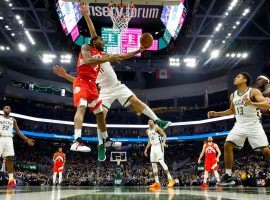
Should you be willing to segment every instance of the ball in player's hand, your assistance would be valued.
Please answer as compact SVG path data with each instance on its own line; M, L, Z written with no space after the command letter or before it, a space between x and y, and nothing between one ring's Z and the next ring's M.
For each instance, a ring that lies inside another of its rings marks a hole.
M153 36L149 33L145 33L141 36L140 41L141 47L145 48L146 49L150 48L152 46L153 42Z

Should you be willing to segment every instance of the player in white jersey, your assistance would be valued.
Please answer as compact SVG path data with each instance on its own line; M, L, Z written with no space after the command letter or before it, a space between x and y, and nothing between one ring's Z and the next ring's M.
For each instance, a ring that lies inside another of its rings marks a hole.
M147 151L151 146L150 161L152 164L153 171L155 178L155 183L151 185L150 184L150 188L157 188L161 187L161 185L159 181L158 172L158 168L157 163L160 163L164 171L168 178L168 187L173 187L174 185L174 181L168 169L168 167L164 161L164 147L167 147L166 142L166 135L164 131L159 127L156 125L152 119L148 120L149 129L146 130L147 136L148 134L149 141L145 149L144 154L146 157L148 156Z
M14 151L13 140L13 128L18 136L19 136L31 146L35 145L34 144L34 140L30 139L23 134L20 130L15 119L16 118L10 117L11 110L11 106L5 106L3 109L3 115L0 115L0 156L6 158L6 164L7 170L9 177L9 181L8 186L12 187L16 185L16 183L13 177L13 164L12 159L15 155Z
M250 85L251 79L248 73L242 72L237 75L234 80L234 84L237 90L230 96L230 107L227 111L218 112L212 111L208 112L208 117L217 117L224 116L235 115L236 119L236 122L233 128L230 132L226 139L224 146L224 154L226 173L223 179L220 183L222 185L231 185L235 184L231 176L232 175L233 157L233 150L235 147L242 148L247 138L252 148L256 151L261 151L264 156L270 161L270 150L268 140L265 133L261 123L260 122L260 115L261 117L260 109L266 109L270 108L270 104L268 103L266 99L258 89L251 88L247 87Z

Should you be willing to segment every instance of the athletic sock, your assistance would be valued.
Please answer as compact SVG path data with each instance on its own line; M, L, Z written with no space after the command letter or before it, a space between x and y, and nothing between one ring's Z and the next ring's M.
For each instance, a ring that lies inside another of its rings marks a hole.
M99 145L103 144L103 139L101 135L101 131L98 129L97 128L98 137Z
M229 174L227 175L232 176L232 169L225 169L226 174Z
M219 171L214 171L214 172L217 182L220 182L220 178L218 172Z
M75 129L74 132L74 136L75 140L80 137L81 137L81 135L82 129Z
M169 180L173 178L172 177L170 173L169 174L168 172L167 177Z
M149 117L150 118L155 121L159 119L153 111L147 106L146 106L142 113Z
M13 174L14 173L8 173L9 179L10 180L14 179Z
M107 139L108 138L108 134L107 131L101 132L100 130L100 134L103 139Z
M157 176L155 176L155 182L159 182L159 177Z

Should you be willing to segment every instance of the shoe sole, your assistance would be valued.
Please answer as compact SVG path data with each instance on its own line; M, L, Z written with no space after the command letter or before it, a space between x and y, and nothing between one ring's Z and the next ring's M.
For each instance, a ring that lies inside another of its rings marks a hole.
M76 150L70 148L71 151L78 152L88 153L91 152L91 149L86 151L82 151Z
M173 122L169 122L162 128L164 129L168 128L172 123Z
M104 159L105 160L100 160L98 157L98 161L102 162L106 160L106 155Z

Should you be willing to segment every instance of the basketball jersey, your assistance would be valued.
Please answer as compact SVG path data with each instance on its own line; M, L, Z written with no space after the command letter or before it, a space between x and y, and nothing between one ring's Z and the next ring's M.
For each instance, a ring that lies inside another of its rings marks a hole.
M55 156L55 160L54 158L55 162L55 165L59 165L57 166L62 165L63 165L64 161L64 156L65 158L64 153L60 152L57 152Z
M14 122L12 117L6 118L2 115L0 117L0 136L9 137L13 137L13 134Z
M161 139L160 134L157 133L155 129L155 126L153 130L149 129L148 128L148 132L147 132L150 142L152 145L152 146L154 145L161 144Z
M85 62L81 53L80 52L78 59L77 67L78 77L84 78L88 78L94 81L96 81L100 68L100 64L92 65L92 66L85 63ZM102 52L97 50L97 49L91 47L89 53L90 56L93 57L100 58L103 54Z
M246 105L243 101L243 99L246 95L250 100L251 96L250 96L252 88L248 88L248 89L244 94L240 96L238 93L238 90L235 91L233 97L233 103L235 111L236 123L238 124L253 123L260 122L261 114L259 109L255 107L250 105Z
M118 80L118 79L116 74L112 66L111 66L110 62L106 62L106 63L101 64L101 66L97 79L96 83L97 83L101 90L104 90L112 88L117 85L122 83Z
M205 159L215 159L216 157L216 151L215 144L213 143L209 145L207 142L205 152Z

